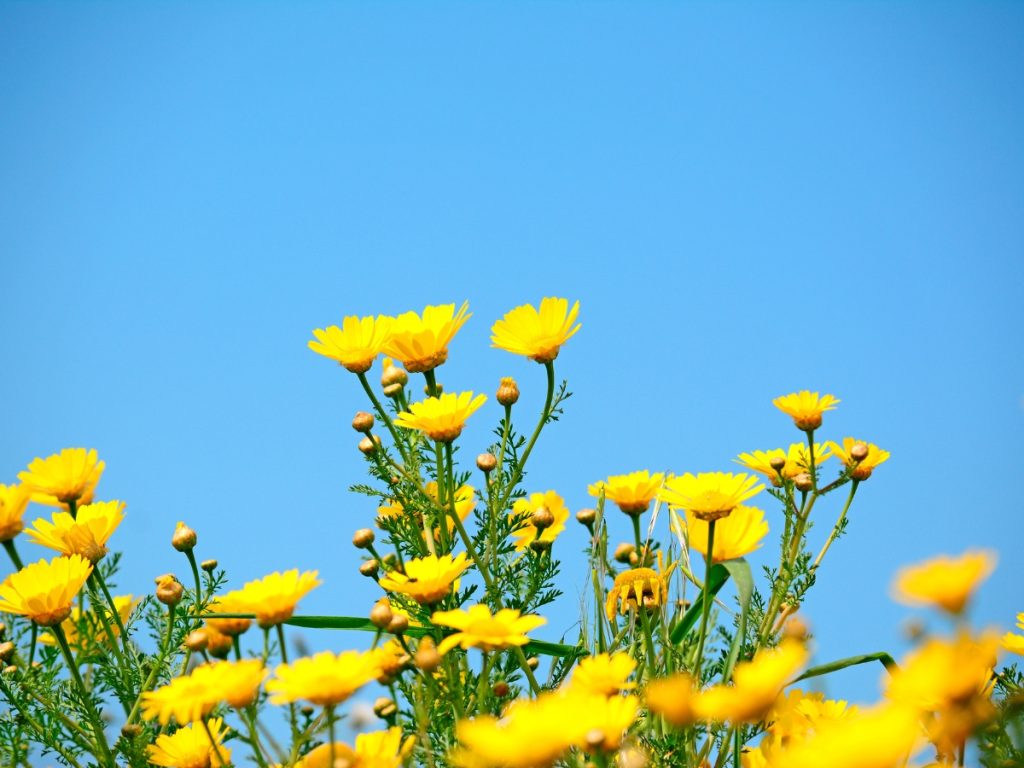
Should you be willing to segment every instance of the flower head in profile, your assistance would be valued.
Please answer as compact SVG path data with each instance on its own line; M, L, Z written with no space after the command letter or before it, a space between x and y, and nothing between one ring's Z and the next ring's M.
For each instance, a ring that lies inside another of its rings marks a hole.
M876 467L889 459L890 453L871 443L863 443L867 448L867 456L859 461L852 456L854 446L860 442L851 437L845 437L841 446L833 441L828 444L837 458L849 468L851 478L860 481L868 479Z
M174 678L167 684L151 691L144 692L142 696L142 714L145 719L155 719L162 725L169 723L172 718L180 725L195 722L207 716L218 703L218 691L211 688L209 673L200 673L202 666L197 668L190 674Z
M431 439L449 443L460 435L469 417L484 404L488 396L481 394L475 395L471 392L453 393L445 393L437 397L429 397L422 401L409 405L409 412L399 413L395 420L395 425L424 432Z
M197 667L193 673L207 688L218 703L223 702L235 709L245 708L255 701L261 684L268 673L261 660L253 658L234 661L222 661Z
M439 556L430 555L422 558L408 559L404 565L404 572L392 571L380 579L380 586L387 591L406 595L424 605L436 603L449 594L453 584L470 565L465 553L460 553L454 557L450 554Z
M220 595L214 598L207 607L207 612L213 614L245 614L252 613L251 606L243 597L240 589ZM219 633L231 636L241 635L251 627L251 619L245 618L222 618L206 617L206 624Z
M604 653L582 659L574 670L569 682L570 688L579 689L594 695L611 696L623 691L635 689L637 684L629 680L636 667L636 661L629 653L621 652L612 654Z
M460 646L464 649L476 648L487 652L525 645L529 640L527 633L547 622L543 617L532 615L522 616L518 610L510 609L502 609L492 615L486 604L475 604L466 611L462 610L440 611L433 614L430 620L436 625L454 628L458 631L444 638L438 646L438 651L443 655L456 646Z
M54 513L51 521L37 519L26 534L33 542L66 555L78 554L95 563L107 554L106 544L124 518L124 502L108 501L82 505L75 516L63 511Z
M757 508L740 505L728 516L717 522L714 535L712 557L714 563L741 558L759 548L770 528L764 518L764 512ZM685 526L690 547L707 557L707 548L709 523L687 512Z
M1007 632L1003 637L1001 641L1002 647L1006 650L1013 653L1024 656L1024 635ZM1024 631L1024 612L1017 614L1017 628Z
M11 541L22 531L24 526L23 517L26 508L31 498L31 491L28 486L21 484L10 485L0 484L0 542Z
M539 363L550 363L557 357L561 346L579 330L580 326L576 321L579 308L578 300L570 309L567 299L548 297L542 299L539 310L531 305L522 305L510 311L492 326L492 346L527 357Z
M533 493L514 502L509 518L518 518L522 520L522 525L512 532L517 550L525 550L534 541L554 542L564 530L569 516L569 511L562 497L552 489L541 493ZM529 516L541 509L546 509L553 517L553 523L539 531L529 523Z
M7 577L0 586L0 612L22 615L42 626L53 626L61 623L71 615L72 603L92 572L93 566L89 561L77 554L68 557L58 556L50 561L42 560L28 565Z
M343 319L342 326L330 326L325 329L316 329L312 332L316 339L308 341L308 347L315 352L336 361L349 371L358 374L364 373L369 369L389 338L394 319L385 316L367 317L348 316Z
M589 495L599 498L603 494L606 499L615 503L622 512L632 516L641 514L647 510L652 500L656 498L665 480L664 473L650 473L647 469L623 475L613 475L588 487Z
M803 431L812 431L821 426L823 413L834 409L841 401L830 394L821 395L817 392L802 391L779 397L772 401L777 408L793 418L794 424Z
M95 615L95 609L83 611L81 604L73 607L71 615L60 624L70 646L74 649L78 649L83 641L78 630L83 624L92 625L97 624L99 620ZM132 612L139 602L133 595L113 596L114 607L117 611L122 625L126 624ZM56 641L51 634L46 633L39 637L39 642L48 645L55 645ZM94 639L96 643L105 644L109 642L105 632L96 631ZM110 622L113 635L118 636L120 632L117 622Z
M352 650L337 654L327 651L286 664L279 665L266 687L273 703L277 704L304 700L319 706L333 706L344 701L363 686L377 678L380 672L378 651L361 652Z
M32 500L49 506L66 506L71 503L90 503L106 464L98 459L97 450L81 448L67 448L46 458L36 458L29 465L26 471L19 472L18 478L32 491Z
M728 515L737 507L764 489L764 485L758 483L755 477L742 473L711 472L694 475L689 473L668 479L660 494L661 499L674 508L687 510L696 518L707 521L718 520Z
M810 471L810 457L807 442L799 442L790 444L788 451L777 449L766 451L757 450L739 455L735 461L749 469L764 475L777 487L782 484L782 479L790 480L802 473ZM815 467L819 466L832 455L830 443L814 443ZM781 470L777 470L772 466L772 462L784 462Z
M857 707L851 707L844 701L826 700L822 693L807 693L799 689L793 689L779 697L765 719L768 724L767 732L755 749L747 754L746 768L765 768L776 765L780 755L788 746L808 739L821 728L838 721L855 716L859 711Z
M211 718L207 724L216 745L215 750L204 727L197 723L180 728L171 735L164 734L158 736L154 744L147 746L149 764L169 768L219 768L219 766L230 764L231 752L223 743L228 731L221 718Z
M996 555L992 551L970 550L958 557L940 556L917 565L905 567L898 572L894 584L894 596L901 602L913 605L933 605L953 614L959 614L964 608L977 586L993 572L996 564Z
M605 609L609 621L613 621L616 613L624 614L631 608L641 606L648 608L664 605L668 595L668 578L674 568L675 562L664 569L659 552L659 569L644 567L633 568L622 572L615 579L612 587L607 594Z
M307 571L300 573L296 568L285 572L274 572L260 579L248 582L242 588L233 593L229 593L237 606L246 609L239 613L255 613L257 624L262 628L274 626L291 618L300 599L322 583L318 578L318 571Z
M398 316L393 323L390 336L384 345L384 352L402 362L406 370L411 373L420 373L432 370L447 361L448 346L455 335L471 315L468 311L468 303L464 302L457 312L454 304L425 307L422 316L411 311Z
M401 768L411 753L415 745L415 736L403 737L402 729L396 726L383 731L376 731L358 734L353 747L335 741L333 754L336 761L357 768ZM332 749L328 742L315 748L295 764L295 768L332 768L331 761Z

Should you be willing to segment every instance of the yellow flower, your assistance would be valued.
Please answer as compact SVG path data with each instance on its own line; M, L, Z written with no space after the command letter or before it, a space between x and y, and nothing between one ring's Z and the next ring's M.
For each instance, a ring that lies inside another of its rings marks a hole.
M26 534L34 543L53 549L66 555L78 554L95 563L107 554L106 544L124 518L124 502L109 501L86 504L78 508L76 517L64 511L54 513L51 522L38 518Z
M611 655L604 653L581 660L572 675L568 686L594 695L611 696L620 692L636 688L636 683L628 681L636 666L636 661L628 653L620 652Z
M93 449L87 450L83 448L65 448L58 454L51 455L45 459L37 458L30 463L27 470L19 473L18 478L30 488L33 501L52 506L67 506L70 502L87 503L92 501L95 488L105 467L105 463L98 460L97 452Z
M356 736L354 748L339 742L335 743L335 760L340 760L352 768L399 768L412 752L415 745L415 736L409 736L404 739L401 727L393 727L386 730L363 733ZM322 744L310 752L296 764L295 768L331 768L331 744Z
M858 708L848 706L846 701L825 700L821 693L808 694L799 689L794 689L779 697L766 718L769 723L766 735L762 738L756 750L745 755L744 766L748 768L775 766L779 752L787 746L807 739L824 725L857 715Z
M529 547L530 543L535 540L553 542L565 528L569 515L569 511L562 497L552 489L542 493L532 493L529 497L516 500L513 505L513 511L509 514L510 518L523 518L523 525L512 532L515 542L516 549L521 551ZM554 518L554 522L546 528L542 529L538 537L536 528L529 523L529 515L542 508L548 510Z
M783 687L807 660L807 650L796 640L784 640L776 649L759 651L751 661L738 663L733 674L734 685L716 685L700 693L693 702L693 709L698 718L707 720L756 723L762 720L772 707Z
M433 555L406 560L403 574L393 570L379 580L380 586L387 591L407 595L421 604L434 604L449 594L453 584L470 565L465 553L460 553L453 558L450 554L438 557Z
M492 346L507 351L525 356L539 363L549 363L557 357L561 346L579 330L580 324L575 324L579 308L578 300L570 310L567 299L548 297L542 299L539 311L531 305L522 305L510 311L492 326Z
M394 422L397 426L423 431L432 439L444 442L451 442L460 435L469 417L487 401L487 395L479 394L474 397L474 392L445 393L438 397L429 397L425 400L409 405L410 412L400 412Z
M94 611L83 612L81 604L73 607L71 615L61 623L61 627L64 632L70 646L75 649L79 646L80 640L78 628L82 624L83 618L91 622ZM113 597L114 606L117 611L122 624L126 624L134 608L140 602L131 595ZM55 645L57 640L51 635L47 633L40 636L39 642L49 645ZM98 630L95 633L95 640L102 644L108 642L105 632ZM117 623L112 621L110 628L116 637L120 631Z
M275 677L267 682L266 689L271 695L271 701L276 704L305 700L317 706L332 706L343 702L364 685L378 677L380 670L378 651L359 652L354 650L337 654L327 651L286 664L279 665L275 671Z
M646 608L663 605L668 597L668 577L676 563L671 564L667 570L662 570L659 552L659 571L646 567L633 568L620 573L616 578L606 598L606 614L609 621L613 621L617 611L625 614L630 607L635 608L641 604Z
M252 606L243 598L241 590L236 590L217 597L207 606L208 613L219 614L243 614L252 613ZM207 625L222 634L232 636L241 635L251 627L251 620L244 618L229 618L221 619L205 617Z
M455 510L460 520L464 522L476 506L476 491L471 485L461 485L455 493ZM435 481L430 481L423 487L429 497L440 506L439 502L438 485ZM450 532L454 530L455 524L448 514L444 519ZM450 509L450 501L446 500L444 507L446 511Z
M433 624L455 628L459 631L444 638L438 646L438 651L443 655L457 645L464 649L477 648L485 652L500 650L515 646L525 645L529 640L526 633L546 623L545 619L539 616L531 615L521 616L519 610L503 609L492 615L487 605L477 604L470 607L468 611L456 610L435 612L431 618Z
M1007 632L1003 637L1001 642L1003 649L1019 655L1024 655L1024 636L1015 634L1011 632ZM1017 614L1017 628L1024 630L1024 613Z
M5 542L14 539L22 530L24 526L23 519L24 512L31 497L31 490L24 484L10 485L0 484L0 542Z
M637 696L606 696L581 693L570 690L567 694L568 704L567 709L573 712L579 726L586 729L582 742L576 745L592 751L599 750L606 752L617 750L621 746L624 735L636 719L639 708L639 700Z
M955 615L962 611L977 586L991 574L996 564L995 552L976 550L971 550L958 557L940 556L920 564L903 568L897 574L894 585L894 595L899 601L909 604L921 604L937 606Z
M868 479L875 468L890 458L890 453L871 443L865 443L868 447L867 457L858 462L850 456L853 446L860 442L851 437L845 437L842 446L830 440L828 444L839 460L851 469L850 476L854 479L860 481Z
M409 373L421 373L431 370L444 363L448 356L448 346L454 336L471 315L468 311L468 303L464 302L456 313L454 304L425 307L422 316L412 311L404 313L395 319L389 339L384 343L384 352L401 361Z
M266 677L268 673L260 659L246 659L234 661L223 661L198 667L192 674L199 678L217 698L218 703L222 701L232 708L239 709L247 707L255 701L260 685Z
M318 578L318 571L307 571L300 573L296 568L283 573L275 572L260 579L248 582L241 589L229 594L239 608L246 608L238 613L255 613L257 624L262 628L267 628L281 623L291 618L298 602L302 597L322 583Z
M735 461L753 471L766 475L775 487L781 486L780 473L771 466L773 460L780 459L785 462L781 471L782 478L793 479L796 475L810 471L810 457L806 441L790 444L788 451L777 449L766 451L757 450L749 453L741 453ZM832 455L831 443L814 443L815 467L819 466Z
M621 511L629 515L639 515L647 510L651 502L657 495L665 479L664 473L651 474L647 469L623 475L613 475L588 487L588 491L591 496L600 497L603 492L605 498L615 503Z
M755 477L742 473L711 472L694 475L688 473L684 475L670 478L661 492L661 498L672 507L688 510L696 517L706 521L717 520L728 515L738 506L754 496L764 488L764 484L758 484Z
M772 401L777 408L793 418L795 424L800 430L809 431L819 428L822 422L822 414L827 411L833 410L840 400L829 394L821 395L817 392L802 391L779 397Z
M315 329L313 333L317 340L308 342L308 347L315 352L336 361L351 372L359 374L364 373L369 369L389 338L393 322L392 318L383 316L369 317L346 316L343 320L342 327L332 326L325 329Z
M78 555L67 557L58 556L50 561L42 560L26 566L19 571L8 576L0 586L0 612L23 615L42 626L55 626L70 616L73 600L92 572L93 566L89 561Z
M764 512L757 508L740 505L729 515L716 523L713 545L713 562L719 562L740 558L759 548L769 529L768 523L764 519ZM707 557L707 547L709 523L694 516L688 512L686 518L687 537L690 547Z
M208 715L217 703L216 692L210 690L208 677L195 674L204 667L197 667L192 674L174 678L167 684L152 691L144 692L142 696L142 711L144 719L157 719L161 725L166 725L172 718L180 725L197 721Z
M669 723L677 727L686 727L694 723L697 719L693 706L697 694L692 677L686 673L679 673L670 677L652 680L648 683L645 694L648 707L652 713L661 715Z
M228 731L221 718L213 718L208 721L209 729L218 748L214 749L204 727L198 723L181 728L171 735L158 735L155 744L146 747L150 764L172 768L213 768L230 763L231 750L222 744Z

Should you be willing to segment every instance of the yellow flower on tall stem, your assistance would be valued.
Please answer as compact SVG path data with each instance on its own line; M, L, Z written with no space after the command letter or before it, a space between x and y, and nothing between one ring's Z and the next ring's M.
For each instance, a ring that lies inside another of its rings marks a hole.
M68 448L46 458L35 458L26 470L19 473L18 478L31 489L33 501L52 506L67 506L71 504L86 504L91 502L97 485L106 464L98 459L97 450L81 448Z
M464 649L476 648L485 652L500 650L515 646L525 645L529 640L527 633L547 622L543 617L532 615L522 616L518 610L510 609L502 609L492 615L487 605L483 604L472 605L467 611L462 610L440 611L433 614L430 620L436 625L454 628L458 631L444 638L438 646L438 651L443 655L456 646L460 646Z
M827 443L838 459L850 469L850 477L855 480L863 481L868 479L875 468L889 459L891 453L881 449L876 445L856 440L851 437L845 437L841 445L834 442ZM867 456L859 461L853 457L853 447L859 443L867 446Z
M124 518L124 501L109 501L82 505L77 512L77 517L67 512L55 512L52 517L52 522L38 518L26 534L34 543L53 549L66 555L79 554L95 564L107 554L106 544Z
M525 550L535 540L553 542L564 531L569 515L569 511L562 497L552 489L542 493L533 493L528 497L519 499L514 502L510 518L524 518L523 525L512 532L517 550ZM545 509L551 513L553 520L551 525L541 529L538 536L538 529L530 524L528 516L541 509Z
M389 338L394 320L387 316L368 317L348 316L343 319L342 326L330 326L325 329L315 329L312 334L317 338L308 342L308 347L315 352L336 361L349 371L358 374L364 373L369 369Z
M933 605L953 614L959 614L963 610L977 586L993 572L997 559L994 552L979 550L970 550L958 557L939 556L917 565L905 567L898 572L894 584L894 596L901 602L913 605Z
M297 568L284 572L274 572L262 578L248 582L239 590L229 594L235 606L247 609L239 613L254 613L258 626L265 629L279 624L291 618L300 599L313 589L322 584L318 577L318 571L307 571L300 573Z
M439 556L432 555L421 558L408 559L404 565L404 572L392 571L380 579L379 583L382 588L390 592L407 595L421 604L427 605L436 603L449 594L453 584L470 565L464 552L454 557L450 554Z
M68 557L58 556L50 561L42 560L27 566L8 576L0 586L0 612L22 615L40 625L51 627L59 624L70 616L73 601L93 570L92 563L77 554Z
M144 718L157 720L162 726L168 724L172 718L180 725L195 722L207 716L218 703L217 692L211 689L206 673L195 674L204 667L197 667L191 674L175 678L166 684L152 691L147 691L142 694L142 713Z
M791 443L787 451L776 449L765 451L757 450L739 455L735 461L749 469L764 475L777 487L781 485L780 477L791 480L800 474L810 471L810 459L807 442ZM815 466L819 466L832 455L831 443L814 443ZM777 470L772 466L772 462L784 462L781 470Z
M717 521L713 545L713 562L721 562L742 557L759 548L769 529L768 523L764 520L764 512L757 508L740 505L734 509L730 515ZM687 512L685 524L689 546L707 557L708 532L709 522L700 519Z
M641 514L647 510L652 500L656 498L665 480L664 473L650 473L647 469L622 475L614 475L587 487L590 496L599 497L603 494L606 499L615 503L622 512L632 516Z
M422 401L410 404L408 412L400 412L394 421L397 426L422 431L430 438L442 442L451 442L460 435L469 417L487 401L487 395L479 394L474 396L473 391L458 393L445 393L437 397L429 397Z
M245 708L256 700L260 685L266 677L268 673L261 660L253 658L234 661L222 661L197 667L193 673L206 685L218 702L223 702L235 709Z
M15 538L24 528L23 515L31 497L31 490L24 484L18 484L10 485L0 484L0 542L8 542Z
M668 479L660 494L661 499L674 508L687 510L695 517L705 521L718 520L728 515L737 507L764 489L764 485L758 483L755 477L742 473L709 472L695 475L688 473Z
M841 401L830 394L822 395L818 392L802 391L778 397L772 401L775 406L784 413L792 417L796 426L803 431L812 431L821 426L823 413L834 409Z
M425 373L446 362L448 355L448 346L457 332L471 315L468 311L468 302L464 302L456 313L454 304L425 307L422 316L411 311L398 316L393 323L390 336L384 345L384 350L388 355L401 361L409 373Z
M266 687L273 703L278 704L304 700L319 706L334 706L344 701L363 686L377 678L381 672L378 651L361 652L352 650L337 654L327 651L309 657L301 658L290 664L282 664L277 667L273 678L267 682Z
M570 309L567 299L547 297L542 299L539 310L531 305L522 305L510 311L492 326L492 346L527 357L539 363L549 363L556 359L562 345L578 331L581 326L576 322L579 308L578 300Z
M223 745L228 729L221 718L211 718L206 725L209 729L209 734L200 722L180 728L171 735L164 734L158 735L155 743L146 747L150 764L170 768L216 768L230 763L231 750ZM214 739L214 745L210 741L210 734Z

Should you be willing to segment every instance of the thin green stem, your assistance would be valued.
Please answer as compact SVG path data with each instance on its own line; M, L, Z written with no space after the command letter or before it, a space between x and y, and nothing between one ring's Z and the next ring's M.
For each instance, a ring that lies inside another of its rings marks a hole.
M653 641L653 636L650 618L642 604L638 604L637 608L643 629L645 641L645 648L646 664L648 671L648 679L653 680L656 676L657 672L656 667L656 653Z
M707 548L705 557L706 565L704 583L702 589L703 593L702 600L702 613L697 648L694 665L694 678L699 686L701 679L701 669L702 659L706 638L712 596L709 592L710 576L713 563L713 549L716 520L709 520L708 525L708 533Z
M126 628L117 609L114 599L99 568L93 570L93 574L105 598L108 607L120 634L121 642L122 647L126 656L132 657L137 664L138 660L130 644Z
M279 643L281 656L284 664L289 664L288 659L286 643L284 631L284 626L281 622L275 625ZM295 703L289 701L289 720L291 728L293 741L294 741L299 731L298 726Z
M190 565L194 579L195 585L195 604L197 612L201 612L202 598L202 591L201 580L196 559L192 550L188 548L185 553Z
M329 765L334 766L336 762L335 712L333 704L326 707L326 715L328 727L329 747L330 761Z
M53 738L54 734L50 731L45 730L20 703L15 697L4 681L0 680L0 687L3 691L7 700L17 709L23 721L33 729L40 736L40 742L55 750L70 765L74 768L83 768L71 752L65 749L58 740ZM84 744L89 745L90 740L87 736Z
M819 567L828 550L838 535L846 519L847 514L859 485L859 481L853 480L850 491L842 510L830 534L809 570L809 574L813 575Z
M149 690L156 680L171 646L173 638L174 620L176 606L168 606L168 617L165 635L157 660L143 684L138 696L127 718L127 723L133 723L139 712L144 694Z
M16 570L21 570L24 566L22 561L17 551L13 539L3 541L3 545Z
M643 548L639 515L631 514L630 517L634 533L636 551L638 558L640 558L639 564L643 567L645 560L645 554Z
M80 674L66 637L60 625L56 623L51 629L65 658L71 675L79 691L82 702L94 733L97 751L104 761L113 768L115 763L107 743L101 718Z
M816 465L816 459L814 449L814 429L806 430L809 454L809 470L812 480L812 490L816 495L818 491Z
M508 502L515 487L521 480L526 463L543 428L550 416L550 411L554 395L555 377L553 362L546 362L545 366L547 377L547 387L545 401L540 417L532 435L519 461L514 474L505 490L500 507L504 509Z
M408 463L408 459L404 446L396 429L390 417L374 393L366 377L365 373L358 373L357 375L362 386L370 400L378 416L385 424L391 434L394 443L401 456L404 463Z
M256 724L256 708L254 703L239 712L240 719L245 723L248 733L248 740L253 750L257 764L262 768L268 768L267 762L262 745L259 738L258 730Z
M442 454L442 443L439 441L435 441L436 474L437 482L437 504L443 510L445 510L446 500L447 495L446 490L445 472ZM440 538L442 551L449 549L448 536L448 526L444 523L444 519L438 520L439 528L438 534ZM442 519L446 513L442 512ZM450 443L445 444L451 449L450 448Z

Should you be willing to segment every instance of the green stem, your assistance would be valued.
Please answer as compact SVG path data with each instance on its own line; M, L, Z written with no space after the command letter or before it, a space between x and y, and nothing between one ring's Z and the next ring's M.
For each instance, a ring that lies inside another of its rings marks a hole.
M133 723L139 713L144 693L148 691L155 682L166 657L170 650L173 638L175 606L168 606L168 617L165 636L157 660L143 684L138 696L127 718L127 723Z
M329 765L333 767L336 763L335 724L335 720L334 705L326 706L326 713L328 728L330 761Z
M809 452L809 470L812 480L812 490L816 495L818 491L817 483L816 460L814 449L814 430L806 430Z
M853 480L849 494L842 510L829 536L816 558L812 566L809 570L809 574L813 575L819 567L828 550L836 538L846 518L847 514L859 485L859 481Z
M532 692L535 696L540 694L541 688L536 678L525 654L521 646L516 646L515 651L520 663L520 665L526 676Z
M709 593L710 576L713 563L713 549L716 520L709 520L708 525L708 535L706 555L706 564L702 601L702 613L696 654L694 666L694 675L697 685L701 685L701 669L702 659L706 638L708 621L710 613L710 607L713 596Z
M193 551L191 549L184 551L188 560L193 574L195 585L195 606L198 614L202 611L202 591L201 580L197 563Z
M357 375L379 418L383 421L391 434L395 445L401 456L404 463L408 463L408 459L403 444L395 427L392 421L374 393L366 377L365 373L359 373Z
M7 699L18 711L21 717L40 737L40 742L55 750L70 765L74 768L82 768L80 763L75 759L74 755L63 747L53 736L52 730L46 730L34 719L28 711L24 709L4 682L0 679L0 685ZM86 738L87 746L90 740Z
M442 512L441 519L438 520L439 529L438 531L441 543L441 548L443 552L449 548L448 539L448 527L443 519L447 496L445 486L445 473L442 455L442 445L440 441L435 441L436 474L437 482L437 505L441 508ZM450 448L450 443L445 444Z
M101 718L79 672L74 658L65 635L61 626L58 624L50 627L64 656L73 679L80 693L83 705L85 709L95 736L97 750L105 762L113 768L115 763L106 740Z
M555 380L554 367L552 361L545 363L547 378L547 388L544 406L537 424L531 437L519 461L514 474L502 497L500 508L504 509L508 502L514 489L521 480L526 463L541 432L549 417L554 394Z
M126 628L121 618L112 595L99 568L93 570L93 574L101 590L120 634L121 642L122 647L126 656L131 656L137 662L137 658L131 648Z
M643 550L643 545L641 537L641 532L639 515L630 515L630 517L634 533L636 552L639 559L639 565L642 567L645 563L645 554Z
M201 720L202 726L208 737L211 747L217 758L219 766L227 766L228 762L224 758L223 754L221 751L220 746L217 742L210 729L207 717L202 717Z
M637 605L637 610L640 616L645 638L645 646L647 661L648 679L653 680L656 676L656 653L653 641L653 635L650 620L646 610L641 603Z
M260 768L268 768L266 758L259 737L258 730L256 726L256 709L255 704L251 704L246 709L239 712L240 717L245 724L249 735L249 742L253 749L254 756Z
M275 625L279 643L281 656L284 664L289 664L288 660L285 636L284 633L284 626L281 622ZM293 741L299 732L298 727L295 703L289 701L289 719L291 727Z
M13 539L3 541L3 545L15 568L15 569L20 571L24 566L22 561L16 549Z

